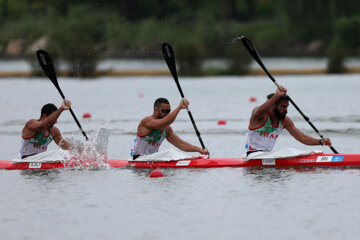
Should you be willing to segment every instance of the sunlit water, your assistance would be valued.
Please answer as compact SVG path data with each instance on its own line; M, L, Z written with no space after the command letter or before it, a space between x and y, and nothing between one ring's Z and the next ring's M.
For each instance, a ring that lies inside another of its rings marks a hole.
M149 170L126 169L26 171L0 171L0 239L280 239L358 239L360 231L357 225L360 220L360 175L360 169L355 168L255 169L233 168L209 169L162 169L165 177L156 179L149 178ZM72 101L72 107L86 132L91 134L101 127L109 129L111 134L107 147L109 159L128 159L138 123L143 117L152 114L153 101L159 97L167 97L174 109L180 101L180 95L173 80L169 77L104 78L81 80L59 78L60 85L66 97ZM264 101L267 94L275 90L274 84L265 76L252 77L179 78L185 95L190 101L190 107L203 140L213 157L240 157L244 152L244 138L252 108ZM288 89L289 95L325 136L331 138L334 148L342 153L359 153L360 116L359 111L360 75L307 75L276 77L277 81ZM22 127L29 118L39 118L41 106L49 102L60 105L61 97L48 79L0 79L0 129L1 159L8 160L16 157L20 147ZM199 143L186 111L181 111L172 129L183 139L197 145ZM63 112L57 123L64 137L80 141L84 140L69 112ZM331 154L330 148L304 146L285 133L277 140L276 149L291 147L302 149L320 149ZM315 133L293 107L289 107L289 115L299 129L315 137ZM90 112L93 118L81 119L84 112ZM227 120L227 125L216 125L219 119ZM250 97L255 97L259 100L255 104L249 101ZM170 144L165 142L161 148L170 148ZM52 143L50 149L56 149L56 145Z

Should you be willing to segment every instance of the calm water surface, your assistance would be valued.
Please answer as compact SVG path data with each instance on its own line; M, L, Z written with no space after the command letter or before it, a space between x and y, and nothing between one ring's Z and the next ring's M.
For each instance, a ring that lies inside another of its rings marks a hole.
M149 179L149 170L122 169L27 171L0 171L0 239L219 239L358 239L360 215L360 169L352 168L253 169L237 168L215 169L165 169L163 178ZM60 78L59 83L64 93L72 102L73 109L87 132L92 133L101 126L111 130L108 148L109 158L127 159L138 124L142 117L152 114L153 101L160 96L169 98L173 109L180 102L180 96L173 80L169 77L105 78L80 80ZM244 152L244 136L252 108L264 101L267 94L275 90L273 83L266 76L249 77L180 78L185 96L189 99L192 112L205 144L210 150L212 157L240 157ZM335 148L341 153L359 153L360 116L359 111L360 98L358 94L360 75L308 75L276 77L279 83L287 87L290 96L324 135L331 138ZM29 118L39 118L41 108L45 103L52 102L59 106L61 99L57 91L48 79L0 79L0 129L1 159L7 160L15 158L20 146L22 127ZM198 141L186 112L182 110L172 128L185 140L198 145ZM57 124L65 137L83 139L70 114L64 111ZM276 149L291 147L302 149L320 149L330 154L330 148L303 146L285 133L277 141ZM315 137L315 133L299 115L293 107L289 107L289 115L301 130ZM80 119L84 111L93 114L91 119ZM227 124L223 126L216 125L219 119L227 120ZM258 103L250 103L249 97L257 97ZM162 149L171 147L170 143L164 143ZM55 149L56 145L52 144L50 149Z

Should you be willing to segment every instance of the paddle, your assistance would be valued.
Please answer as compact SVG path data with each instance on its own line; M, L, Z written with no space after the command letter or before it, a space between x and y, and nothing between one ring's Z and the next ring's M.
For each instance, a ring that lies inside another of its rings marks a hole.
M255 60L261 67L276 86L280 89L280 86L266 68L261 59L254 45L246 37L242 36L243 37L238 37L233 40L234 41L241 40L243 44L248 51ZM309 124L320 137L322 139L324 139L324 137L319 131L312 123L308 117L304 114L290 97L288 97L289 100L296 109ZM338 152L331 146L329 146L332 151L336 154L338 154Z
M179 91L182 98L185 98L181 87L178 80L176 68L175 59L174 53L172 48L171 45L165 42L161 44L162 49L164 58L171 73L175 81ZM203 149L205 149L205 146L201 138L200 133L198 130L189 107L188 106L187 111L199 140Z
M45 74L51 81L55 86L59 92L62 98L65 99L65 97L58 83L55 71L50 55L44 50L38 50L36 53L39 62ZM74 119L83 135L88 141L88 138L86 134L82 128L79 122L71 108L69 110Z

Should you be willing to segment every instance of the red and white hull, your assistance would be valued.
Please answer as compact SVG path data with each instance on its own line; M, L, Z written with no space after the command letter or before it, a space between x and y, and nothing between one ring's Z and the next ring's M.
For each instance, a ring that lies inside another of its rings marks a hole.
M171 161L133 161L109 159L108 162L108 166L114 168L122 168L127 166L135 168L207 168L230 167L316 167L314 166L326 167L360 166L360 154L313 154L315 155L277 159L258 159L246 160L242 158L198 158L185 160ZM6 161L0 160L0 169L11 170L41 170L59 168L71 168L88 167L73 161L70 163L63 162L41 163L15 163L11 161Z
M184 168L188 167L197 168L231 167L303 167L322 166L327 167L350 166L360 166L360 154L316 154L306 156L277 159L258 159L246 160L242 158L214 158L206 159L200 158L196 159L175 161L161 162L147 162L129 161L128 164L135 168Z

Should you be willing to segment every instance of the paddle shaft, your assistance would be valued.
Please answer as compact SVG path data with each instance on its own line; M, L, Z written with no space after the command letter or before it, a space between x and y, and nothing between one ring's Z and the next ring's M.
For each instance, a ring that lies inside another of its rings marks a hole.
M187 107L187 111L193 126L195 130L196 134L197 135L201 145L204 150L205 148L205 146L200 135L200 133L195 123L195 121L193 117L189 107ZM184 99L185 98L180 85L177 79L176 77L176 79L174 78L176 83L181 96Z
M164 42L163 44L162 42L162 49L165 60L173 78L175 81L178 89L182 98L184 99L185 97L179 82L176 69L175 58L173 50L170 44ZM203 149L206 149L199 132L189 107L187 107L187 111L198 138Z
M267 69L261 60L260 56L257 51L255 47L251 42L251 41L244 37L240 38L243 44L248 51L255 60L261 67L267 75L280 90L280 85L278 84L274 78ZM319 136L322 140L324 137L321 133L313 124L310 120L300 109L290 97L289 95L288 98L291 103L296 109L300 114L309 124ZM331 146L329 146L332 151L336 154L338 154L338 152Z
M63 100L65 100L66 99L58 83L54 67L50 56L46 51L42 50L38 50L37 53L37 57L40 64L43 70L48 77L54 85L60 94ZM71 108L69 108L69 110L80 130L84 136L87 141L88 139L88 138L86 134L76 116Z

